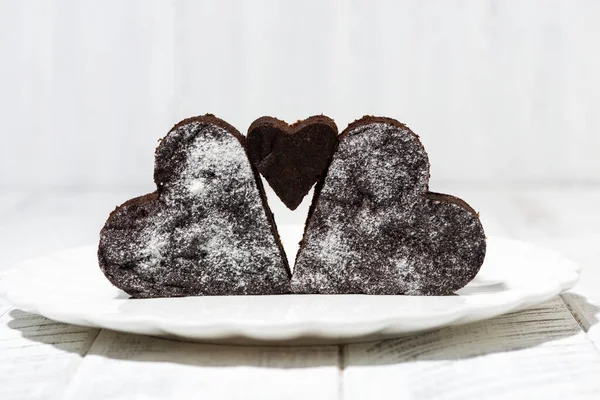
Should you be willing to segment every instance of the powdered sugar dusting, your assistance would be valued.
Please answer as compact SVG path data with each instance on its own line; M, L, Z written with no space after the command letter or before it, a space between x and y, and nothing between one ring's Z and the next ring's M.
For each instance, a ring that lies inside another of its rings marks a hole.
M126 275L120 279L137 297L175 295L228 294L251 294L287 292L288 276L285 261L272 233L252 169L243 147L235 136L219 126L200 122L194 122L180 126L168 134L157 151L156 164L160 194L155 202L121 208L103 230L100 248L108 265L109 273ZM123 230L123 225L129 225L133 213L141 214L135 219L136 226ZM130 246L124 246L123 231L128 237Z
M310 219L296 263L291 284L293 291L304 293L428 294L445 294L461 287L473 278L483 261L485 246L483 230L477 218L457 204L426 199L429 175L429 165L426 153L416 136L405 127L385 122L374 122L359 126L343 135L328 172L315 209Z
M365 198L377 205L401 202L409 204L414 203L419 195L427 191L429 176L429 164L427 154L416 136L406 128L402 129L389 124L373 123L358 127L344 136L334 157L335 168L330 167L325 181L339 183L324 186L320 196L327 198L333 198L346 203L356 203Z

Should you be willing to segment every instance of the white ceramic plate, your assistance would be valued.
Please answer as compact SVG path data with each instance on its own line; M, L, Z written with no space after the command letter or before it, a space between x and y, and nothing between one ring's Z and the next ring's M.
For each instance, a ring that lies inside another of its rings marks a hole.
M540 303L572 287L578 279L579 269L576 264L551 251L538 248L529 244L501 238L489 238L486 260L478 276L455 296L434 297L412 296L319 295L239 296L128 300L125 293L111 286L98 268L95 247L79 248L28 261L0 276L0 292L16 307L62 322L134 333L199 341L229 343L338 343L379 339L481 320L524 309Z

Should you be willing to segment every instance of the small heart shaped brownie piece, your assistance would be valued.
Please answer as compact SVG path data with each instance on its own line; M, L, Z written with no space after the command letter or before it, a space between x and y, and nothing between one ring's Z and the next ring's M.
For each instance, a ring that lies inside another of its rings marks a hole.
M326 293L333 294L352 293L390 295L396 294L419 295L449 295L464 286L475 277L484 260L486 249L485 235L477 214L467 203L455 197L428 192L429 164L427 155L417 136L406 126L390 118L365 117L349 125L341 135L339 145L323 182L317 187L298 254L291 283L292 291L298 293Z
M262 117L253 122L248 131L248 152L250 159L285 205L292 210L296 209L311 188L324 174L330 162L338 142L337 133L337 127L332 119L324 116L314 116L289 126L286 122L270 117Z
M246 154L243 136L229 124L211 115L186 119L176 125L162 141L156 151L154 177L157 187L157 192L127 201L113 211L101 232L98 254L99 264L109 281L135 298L205 295L240 295L289 293L290 272L258 174L253 168Z

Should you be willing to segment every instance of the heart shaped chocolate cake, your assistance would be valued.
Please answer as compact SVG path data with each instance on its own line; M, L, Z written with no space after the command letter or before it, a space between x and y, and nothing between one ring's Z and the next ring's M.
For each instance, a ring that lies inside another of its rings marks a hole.
M486 249L485 235L477 214L466 202L452 196L428 192L429 164L427 155L419 139L409 128L390 118L365 117L349 125L340 136L340 142L324 180L317 187L296 261L291 284L294 293L321 293L332 294L353 293L374 294L443 295L450 294L464 286L475 277L484 260Z
M259 177L251 165L245 150L245 139L234 127L211 115L186 119L176 125L161 142L156 152L154 177L157 187L157 192L127 201L112 212L101 232L98 253L99 265L110 282L136 298L206 295L288 294L290 272Z
M292 210L296 209L304 197L318 180L322 178L330 162L338 142L336 124L329 118L321 115L308 118L291 125L283 121L270 117L262 117L253 122L248 131L248 152L250 159L285 205Z

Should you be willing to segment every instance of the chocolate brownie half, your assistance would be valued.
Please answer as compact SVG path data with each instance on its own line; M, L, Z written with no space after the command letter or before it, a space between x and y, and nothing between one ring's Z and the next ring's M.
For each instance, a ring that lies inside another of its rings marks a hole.
M349 125L340 136L339 145L323 181L317 186L295 265L291 285L294 293L323 293L334 294L353 293L391 295L397 294L418 295L448 295L461 288L474 278L483 263L486 250L485 234L477 213L464 201L452 196L428 192L429 170L428 156L418 137L404 124L389 118L367 116Z
M254 295L288 293L290 272L272 215L267 204L260 178L250 162L245 149L245 138L232 126L210 114L184 120L176 125L161 142L156 151L154 177L157 188L156 192L127 201L112 212L100 233L98 257L100 267L111 283L136 298L209 295Z

